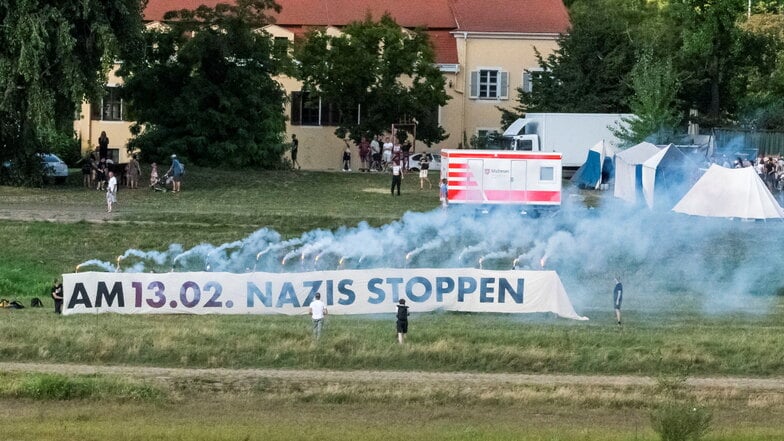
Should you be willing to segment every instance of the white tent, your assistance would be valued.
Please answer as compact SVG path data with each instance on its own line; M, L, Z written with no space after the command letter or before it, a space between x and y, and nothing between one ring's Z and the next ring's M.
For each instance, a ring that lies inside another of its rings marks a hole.
M779 219L784 218L784 211L752 167L733 169L726 168L713 164L708 170L695 184L692 188L674 207L673 211L697 216L751 219Z
M646 142L642 142L615 155L615 183L614 196L633 203L637 200L637 191L642 188L642 164L648 159L660 151L654 144Z
M698 165L678 148L672 144L669 144L647 160L642 165L642 187L645 200L649 208L657 207L671 209L675 203L685 195L698 175Z

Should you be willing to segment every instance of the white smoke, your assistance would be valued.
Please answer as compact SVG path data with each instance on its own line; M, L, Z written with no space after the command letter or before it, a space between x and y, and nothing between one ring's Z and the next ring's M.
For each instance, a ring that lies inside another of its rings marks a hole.
M320 229L307 232L298 237L285 239L277 232L264 228L243 239L221 245L201 244L187 250L175 243L164 251L128 250L120 256L120 272L166 271L287 272L381 267L474 268L481 265L484 269L540 269L543 262L546 269L557 271L576 307L603 306L611 292L615 274L623 278L627 298L644 308L657 308L664 304L660 297L673 293L700 297L706 311L713 312L748 307L750 298L767 299L784 284L784 277L775 272L784 262L784 254L776 251L777 241L784 229L782 222L744 222L722 219L706 219L633 207L607 197L600 209L588 209L578 204L565 204L556 216L536 219L520 216L519 211L501 208L482 215L473 209L457 206L425 213L407 213L400 220L375 228L365 223L332 231ZM80 272L94 267L115 272L116 264L92 260L80 264Z

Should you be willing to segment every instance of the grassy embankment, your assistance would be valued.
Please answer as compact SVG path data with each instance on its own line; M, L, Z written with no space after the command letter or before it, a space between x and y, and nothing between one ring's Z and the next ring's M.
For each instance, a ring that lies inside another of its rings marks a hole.
M605 310L587 310L592 322L580 323L546 317L516 317L481 314L415 314L408 348L395 347L391 318L331 317L323 342L312 345L305 317L196 316L90 316L56 317L48 310L2 311L0 361L50 362L186 367L238 367L618 374L688 373L693 375L782 377L784 370L781 303L765 315L701 315L698 310L663 312L628 311L624 332L617 332ZM477 390L453 384L403 387L333 382L324 384L261 381L248 390L215 391L198 384L150 382L146 380L69 376L63 378L9 373L0 382L0 414L6 422L0 439L177 439L584 439L654 439L646 414L659 395L654 388L559 386L493 387ZM376 226L395 220L408 209L423 211L437 206L437 192L419 192L413 179L404 179L404 197L389 197L387 176L329 173L235 173L192 168L182 194L122 191L117 213L105 217L102 194L74 185L33 190L0 187L0 212L85 213L108 222L53 223L34 221L0 221L4 246L0 258L0 297L45 296L52 277L91 257L110 261L127 248L163 250L174 241L189 247L204 241L216 244L239 239L261 226L269 226L290 237L312 229L355 225L363 219ZM699 401L715 409L718 423L709 440L774 440L783 432L784 398L780 392L718 390L700 392ZM67 397L45 392L65 389ZM118 430L118 422L135 430Z

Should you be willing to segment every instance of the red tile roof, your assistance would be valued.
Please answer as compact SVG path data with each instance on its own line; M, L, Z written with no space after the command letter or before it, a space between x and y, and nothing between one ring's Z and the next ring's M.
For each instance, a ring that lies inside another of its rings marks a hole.
M457 23L457 30L463 31L484 32L544 33L563 33L567 32L569 25L568 13L562 0L450 0Z
M289 29L297 35L303 34L305 29L314 26L329 26L342 27L354 21L363 20L368 13L376 20L387 11L402 26L407 28L422 27L427 28L436 53L437 62L449 64L458 62L455 39L449 31L535 33L562 33L567 31L569 23L567 12L562 0L276 0L282 6L281 13L272 13L277 25ZM168 10L194 9L201 5L213 6L231 0L150 0L143 14L148 21L160 21Z

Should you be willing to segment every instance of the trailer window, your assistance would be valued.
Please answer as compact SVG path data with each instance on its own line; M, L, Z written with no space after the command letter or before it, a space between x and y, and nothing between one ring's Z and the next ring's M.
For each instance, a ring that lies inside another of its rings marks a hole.
M522 140L518 140L516 150L521 151L532 151L533 149L533 140L529 139L526 139Z
M541 167L540 170L540 181L553 181L554 179L554 168L552 167Z

